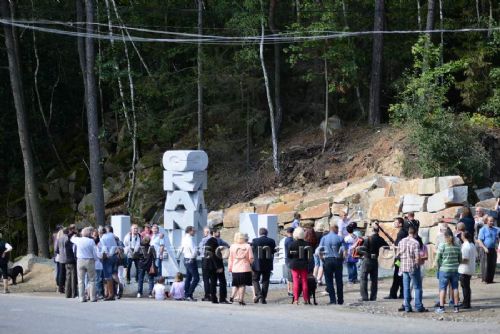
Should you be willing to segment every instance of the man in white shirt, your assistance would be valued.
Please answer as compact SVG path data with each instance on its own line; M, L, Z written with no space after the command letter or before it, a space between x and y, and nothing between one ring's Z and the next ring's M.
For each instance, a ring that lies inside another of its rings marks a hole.
M79 299L80 302L86 302L84 291L85 289L84 282L86 273L88 277L89 297L92 302L97 302L95 288L96 278L95 261L98 257L96 251L95 242L91 237L93 229L92 227L86 227L81 231L82 238L75 235L71 238L71 242L76 246L77 268Z
M125 236L123 241L124 245L124 250L127 257L127 265L126 278L127 284L130 284L130 275L132 264L134 264L135 268L135 277L136 283L138 280L138 259L134 257L134 251L140 247L141 237L138 232L138 228L137 224L133 224L129 232Z
M186 268L185 285L185 297L187 301L197 301L193 298L193 294L200 279L199 276L197 262L197 251L194 236L196 232L192 225L185 228L185 234L182 241L181 248L182 253L184 257L184 263Z
M2 273L3 282L4 290L4 294L5 294L9 293L8 286L8 262L9 258L8 256L9 254L12 250L13 249L11 245L3 240L3 236L0 232L0 270Z
M150 245L154 247L157 256L155 260L155 265L158 269L157 272L157 276L162 276L162 265L164 249L164 243L165 245L164 237L163 233L159 233L159 228L157 224L153 224L152 229L152 233L151 238Z
M471 296L470 281L472 276L475 272L477 251L474 242L473 235L466 231L461 234L461 238L463 242L461 249L462 257L462 261L459 266L458 271L460 275L460 280L462 288L463 294L463 304L462 308L467 309L471 309Z

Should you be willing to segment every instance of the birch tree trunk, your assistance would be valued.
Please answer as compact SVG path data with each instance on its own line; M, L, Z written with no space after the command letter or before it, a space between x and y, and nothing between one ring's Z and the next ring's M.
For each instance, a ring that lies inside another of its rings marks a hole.
M275 120L274 107L271 94L268 76L265 64L264 53L264 39L265 33L264 24L264 20L262 17L261 24L261 36L259 52L261 65L263 73L265 83L266 93L268 104L270 116L271 131L272 139L272 155L273 167L275 171L275 175L279 177L280 173L279 159L278 146L277 134ZM262 0L261 2L261 8L262 6Z
M381 75L383 55L383 34L379 33L375 33L373 37L372 64L370 90L370 97L368 121L370 125L376 125L380 124L381 116L380 105L381 83ZM384 0L376 0L375 5L374 31L382 31L384 28L384 9L385 5Z
M422 30L421 13L421 7L420 0L416 0L417 4L417 21L418 29L421 30Z
M327 60L325 54L324 61L324 68L325 90L325 115L324 134L324 138L322 152L323 154L325 150L327 142L328 134L328 129L329 107L329 93L328 72L328 65Z
M90 171L91 185L94 202L94 212L97 225L105 225L104 199L103 186L103 179L100 153L98 116L97 103L97 98L95 72L95 59L94 40L90 37L86 37L85 42L85 74L87 85L87 92L86 101L89 149L90 161ZM86 12L86 30L87 34L94 34L94 0L86 0L85 6Z
M47 232L43 222L34 168L34 164L33 153L31 145L26 111L25 106L22 77L17 46L16 37L12 28L8 25L4 25L5 43L7 52L11 85L16 114L21 149L22 153L25 178L25 187L27 194L27 207L31 210L26 214L31 214L39 250L41 256L49 258L49 252ZM7 20L11 20L11 11L9 7L9 0L0 0L0 14L3 19Z
M274 100L275 104L276 126L276 130L279 135L282 125L282 120L283 116L281 97L281 47L279 43L273 43L274 51ZM277 0L270 0L269 19L269 27L271 31L275 35L279 33L275 25L275 21L274 21L276 12Z

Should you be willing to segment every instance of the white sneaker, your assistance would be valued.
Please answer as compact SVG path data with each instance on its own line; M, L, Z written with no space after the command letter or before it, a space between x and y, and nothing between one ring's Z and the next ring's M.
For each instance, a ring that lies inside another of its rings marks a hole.
M142 297L140 293L138 293L137 296L137 298L141 298Z

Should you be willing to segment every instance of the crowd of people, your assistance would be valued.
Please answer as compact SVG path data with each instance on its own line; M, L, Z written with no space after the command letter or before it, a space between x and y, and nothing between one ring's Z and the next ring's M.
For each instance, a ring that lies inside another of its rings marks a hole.
M178 254L182 259L186 274L176 273L169 289L165 284L166 273L162 273L162 262L165 251L165 238L156 224L145 225L141 232L135 223L122 240L115 235L111 226L78 229L73 225L61 228L54 236L57 291L69 298L78 298L81 302L102 300L109 301L121 298L125 285L131 283L132 273L137 284L137 298L148 296L157 300L197 301L194 294L200 280L198 264L201 256L203 296L202 301L225 304L234 303L245 305L246 286L252 286L253 302L266 304L277 246L265 228L260 228L258 237L250 241L245 233L236 233L231 246L221 238L219 230L204 228L202 241L196 243L196 230L191 225L186 228ZM347 284L359 284L360 302L377 301L380 249L392 244L394 251L394 273L388 299L402 299L401 312L428 312L423 303L423 290L424 266L429 257L427 246L419 235L420 224L413 213L395 219L393 225L397 232L395 240L375 222L371 223L370 235L363 236L356 223L351 221L351 216L345 211L339 221L331 223L328 230L319 232L310 227L301 226L300 215L296 215L291 227L287 228L283 252L286 266L287 290L293 304L299 304L301 295L304 304L310 304L310 280L319 285L325 284L329 304L343 305L344 301L343 265L347 268ZM435 262L439 291L435 306L435 313L445 313L446 300L454 312L471 307L472 294L470 284L471 278L476 272L476 259L479 258L482 282L492 284L496 268L499 233L495 218L478 208L474 217L468 208L464 208L455 231L451 230L446 221L440 221L440 232L437 238ZM7 267L7 255L13 248L0 236L0 263L3 276L4 292L8 293ZM228 295L224 260L231 275L231 291ZM461 285L462 299L460 299L459 285ZM143 286L147 279L147 291Z

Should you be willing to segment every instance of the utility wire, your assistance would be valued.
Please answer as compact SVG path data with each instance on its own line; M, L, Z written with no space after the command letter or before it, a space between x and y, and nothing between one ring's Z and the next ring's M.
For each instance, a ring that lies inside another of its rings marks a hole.
M264 35L264 42L267 44L282 43L294 43L310 41L317 41L360 36L366 36L378 34L391 35L445 33L462 33L495 31L499 31L500 27L494 27L492 28L474 28L452 29L418 30L364 31L333 31L327 30L323 31L293 32L285 32L278 34ZM117 26L112 26L121 29L127 29L131 31L167 35L172 37L164 38L159 38L136 36L129 35L128 41L145 43L148 42L167 43L194 44L200 43L204 44L233 45L239 45L247 43L256 44L260 42L261 36L234 36L212 35L204 35L138 28L121 25ZM121 36L86 32L57 29L40 26L35 24L49 25L50 24L58 24L73 28L83 23L74 22L42 21L30 21L30 23L24 23L24 21L16 21L0 19L0 23L17 27L27 29L48 33L74 37L81 37L105 40L117 40L121 41ZM108 25L97 23L107 28Z

